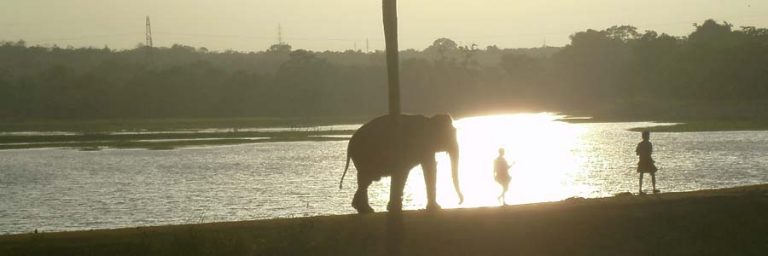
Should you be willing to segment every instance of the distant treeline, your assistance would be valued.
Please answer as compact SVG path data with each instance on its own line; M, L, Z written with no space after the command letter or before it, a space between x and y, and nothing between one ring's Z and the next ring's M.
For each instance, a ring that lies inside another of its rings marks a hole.
M443 37L424 50L408 50L401 52L402 103L404 111L420 113L442 112L461 113L519 110L544 110L618 118L756 117L764 115L768 100L768 29L751 27L733 28L731 24L707 20L686 37L676 37L651 31L639 32L633 26L615 26L601 31L591 30L574 33L568 46L524 49L503 49L493 46L460 45ZM366 116L386 113L387 96L385 54L380 51L316 52L292 49L288 44L277 44L262 52L216 52L180 45L164 48L139 47L129 50L28 46L22 41L0 43L0 120L47 119L185 118L270 116L275 117Z

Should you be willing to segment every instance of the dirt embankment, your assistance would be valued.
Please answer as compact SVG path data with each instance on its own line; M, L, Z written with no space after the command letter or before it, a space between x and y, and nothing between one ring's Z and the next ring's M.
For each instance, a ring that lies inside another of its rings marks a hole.
M437 212L411 211L392 216L382 213L367 215L351 215L137 228L0 236L0 255L386 255L390 254L409 255L764 255L768 250L768 184L737 188L641 196L629 195L598 199L572 199L559 202L490 208L444 210Z

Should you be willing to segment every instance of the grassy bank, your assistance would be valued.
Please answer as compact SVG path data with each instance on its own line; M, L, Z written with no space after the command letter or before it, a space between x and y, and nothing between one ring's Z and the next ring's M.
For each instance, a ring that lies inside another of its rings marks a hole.
M0 251L4 255L384 255L393 252L403 255L764 255L768 247L768 185L741 188L641 196L628 195L601 199L572 199L559 202L490 208L444 210L439 212L409 211L395 218L382 213L367 215L350 215L136 228L74 232L29 234L0 236Z
M638 127L629 130L638 131L647 130L653 132L696 132L719 131L745 131L768 130L768 120L696 120L692 121L683 121L674 125L666 126Z
M84 150L97 150L101 148L135 148L158 149L171 149L181 147L215 145L229 145L251 143L295 141L326 141L347 140L354 130L326 130L296 129L298 130L267 132L193 132L171 133L146 133L124 134L88 134L66 135L0 135L0 150L7 149L45 148L55 147L74 148Z
M759 131L768 130L768 119L740 119L736 120L726 119L702 120L692 119L624 119L602 118L574 117L566 117L558 120L569 123L607 123L630 122L649 122L663 124L672 124L670 125L654 125L631 128L630 131L640 131L647 130L653 132L698 132L721 131Z
M158 119L118 119L84 120L69 119L65 120L0 120L0 132L22 132L31 131L42 132L51 131L85 133L102 133L132 131L141 131L145 132L160 131L192 130L207 129L228 129L270 127L308 127L325 125L362 123L370 119L370 117L308 117L304 118L255 117L251 118L196 118L186 119L180 118Z
M88 120L44 120L10 121L0 122L0 149L57 148L71 148L83 150L98 150L102 148L125 148L170 149L193 146L228 145L251 143L297 141L328 141L347 140L354 130L321 130L311 127L349 123L361 123L364 117L324 117L320 118L231 118L209 119L164 119ZM275 127L287 128L282 131L252 131L256 128L273 128Z

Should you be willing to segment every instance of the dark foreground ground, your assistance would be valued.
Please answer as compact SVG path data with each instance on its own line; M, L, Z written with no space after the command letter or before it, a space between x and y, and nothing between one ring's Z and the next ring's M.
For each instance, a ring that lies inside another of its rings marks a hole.
M394 218L385 214L333 216L139 228L0 236L0 255L385 255L389 254L412 255L768 255L768 185L727 189L643 196L625 195L600 199L571 199L560 202L491 208L444 210L439 212L411 211Z

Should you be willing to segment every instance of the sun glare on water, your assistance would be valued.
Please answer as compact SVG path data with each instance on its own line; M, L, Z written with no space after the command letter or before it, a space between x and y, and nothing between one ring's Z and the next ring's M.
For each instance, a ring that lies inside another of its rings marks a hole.
M558 121L559 116L547 113L472 117L458 120L454 123L458 130L458 137L460 148L460 180L465 199L464 205L459 205L457 197L452 187L450 171L450 160L447 154L437 154L438 168L437 200L444 208L494 206L501 204L497 199L502 187L495 181L493 175L493 163L498 154L498 149L503 147L506 151L505 157L512 166L509 172L512 178L506 197L506 203L511 204L561 200L589 190L581 185L572 184L573 176L578 175L583 171L580 161L572 152L579 142L579 135L584 132L584 128ZM406 189L414 204L422 207L427 203L421 170L413 170Z

